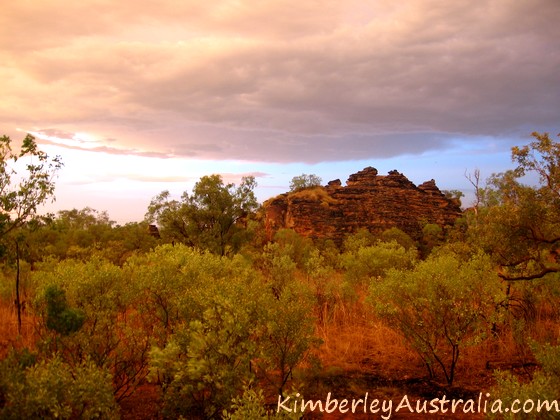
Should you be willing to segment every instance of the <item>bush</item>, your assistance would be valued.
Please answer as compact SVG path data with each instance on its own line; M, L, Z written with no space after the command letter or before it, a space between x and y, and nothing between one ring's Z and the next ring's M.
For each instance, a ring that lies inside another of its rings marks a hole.
M126 397L139 383L147 373L147 352L154 333L139 320L133 304L136 297L133 290L124 283L123 269L111 263L94 257L85 261L66 260L35 274L36 279L42 284L35 300L35 309L42 318L46 329L42 330L42 339L39 343L39 347L46 356L57 354L64 362L77 366L89 359L99 367L107 369L113 374L114 392L118 399Z
M389 269L408 269L412 267L416 260L417 252L414 248L407 250L396 242L379 242L375 245L371 246L360 247L355 251L347 251L341 255L341 264L346 270L346 277L351 283L358 284L364 284L368 282L370 278L382 277Z
M230 411L225 410L222 414L224 420L251 420L274 419L288 419L299 420L301 416L301 413L289 413L283 410L279 412L276 410L267 410L265 406L265 400L261 389L256 390L249 387L245 387L242 396L232 398L232 401ZM294 392L289 396L294 396L297 394Z
M541 366L541 370L535 373L530 381L524 382L509 372L497 372L495 376L497 384L490 391L493 398L502 400L502 408L509 408L515 400L520 400L517 406L521 411L514 413L510 411L503 413L489 413L489 418L516 419L557 419L560 415L560 404L558 391L560 387L560 346L531 344L536 358ZM544 409L537 411L538 403L546 400L550 403L556 402L550 411ZM522 409L526 400L532 400L535 404L533 409L529 410L529 404L526 411Z
M303 175L293 177L290 183L290 191L293 192L302 190L308 188L316 187L321 185L322 181L320 177L314 174L301 174Z
M254 276L239 259L232 260L208 254L199 255L185 248L181 253L190 255L180 270L181 280L177 276L177 282L185 288L174 296L174 303L177 319L166 343L151 349L151 377L161 382L164 398L163 415L168 418L177 418L181 416L210 418L221 412L241 390L244 382L254 377L254 373L251 369L251 361L257 354L257 338L262 327L261 314L265 307L262 303L263 298L268 292L261 279ZM177 251L167 250L173 255Z
M29 357L20 357L13 352L9 357L0 363L0 419L68 419L72 418L89 419L101 418L108 419L119 419L118 407L113 396L113 390L111 384L111 375L105 370L98 368L93 362L89 360L77 366L70 366L57 357L33 363Z
M492 270L492 266L488 257L481 254L476 255L466 262L451 253L441 253L417 264L413 270L390 270L385 278L379 278L371 281L369 300L378 315L403 334L405 338L424 361L428 370L430 377L434 377L438 369L443 373L448 384L452 384L460 351L463 346L476 343L485 337L489 321L495 313L496 305L503 293L498 277Z
M84 312L78 309L69 308L66 298L65 291L56 285L50 285L45 292L45 297L47 309L46 327L63 335L69 335L70 333L78 331L83 325L85 318Z
M212 418L228 408L234 398L243 393L243 385L251 380L260 379L266 380L281 392L291 376L292 371L305 357L314 343L313 296L307 290L303 291L287 281L285 287L274 296L270 288L256 272L241 259L230 259L207 254L197 256L193 251L183 249L191 258L185 259L176 281L185 288L174 296L175 319L166 343L152 348L150 364L151 377L162 383L163 399L163 415L168 418L189 417ZM173 255L177 251L167 250Z

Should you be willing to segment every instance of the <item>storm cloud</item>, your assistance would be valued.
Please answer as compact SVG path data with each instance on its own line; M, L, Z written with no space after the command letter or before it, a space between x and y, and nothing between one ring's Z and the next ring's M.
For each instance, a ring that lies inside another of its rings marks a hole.
M368 1L311 1L277 0L264 2L236 1L168 1L72 2L48 0L6 3L0 16L0 75L3 84L0 105L0 123L6 132L17 129L45 134L44 141L51 141L59 132L62 146L116 154L130 152L141 156L186 157L205 159L231 159L266 162L317 162L389 157L452 148L458 139L475 142L480 138L511 139L535 131L557 130L560 105L560 24L560 3L556 0L520 0L446 1L442 0ZM80 142L76 133L88 133L98 139L94 148Z

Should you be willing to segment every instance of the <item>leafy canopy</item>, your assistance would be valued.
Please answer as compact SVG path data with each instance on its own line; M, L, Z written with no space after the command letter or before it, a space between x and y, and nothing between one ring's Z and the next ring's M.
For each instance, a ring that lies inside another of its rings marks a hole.
M53 197L55 186L54 177L62 165L61 157L57 156L51 159L46 153L38 149L35 139L30 133L24 138L19 154L14 152L11 145L11 139L7 136L0 137L0 240L15 229L21 226L29 219L35 215L39 206L45 203L48 199ZM20 158L24 163L25 170L18 173L17 169Z
M457 363L461 349L467 345L476 343L482 339L488 326L487 321L493 316L497 302L502 298L502 290L488 257L481 253L472 255L466 260L452 252L442 252L431 256L420 262L412 269L390 269L385 276L376 278L371 281L368 298L376 314L400 332L423 360L431 377L435 375L436 371L441 371L449 385L453 383Z
M195 184L191 196L185 191L180 200L172 200L169 191L163 191L151 201L146 216L148 222L157 222L163 235L169 239L207 250L220 255L226 255L230 249L238 247L249 215L257 209L258 204L253 191L257 184L253 176L243 177L240 185L236 186L232 183L224 184L220 175L215 174L208 176L204 176Z
M493 255L500 268L499 276L508 281L527 280L541 278L550 273L560 272L560 143L550 138L548 134L532 133L535 140L525 146L512 148L512 160L518 164L515 169L491 176L487 183L487 187L479 191L482 207L478 209L476 221L470 230L471 238ZM539 181L536 186L524 185L521 178L532 173L538 175Z
M314 174L301 174L303 175L293 177L290 183L290 191L293 192L299 191L308 188L316 187L322 185L322 179L318 176Z

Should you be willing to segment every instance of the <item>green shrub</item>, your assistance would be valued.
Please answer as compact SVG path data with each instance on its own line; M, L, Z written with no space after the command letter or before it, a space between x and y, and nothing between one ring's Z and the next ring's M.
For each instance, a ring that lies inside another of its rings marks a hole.
M47 309L46 327L63 335L67 335L77 331L82 327L85 319L85 313L81 310L69 307L66 298L65 291L56 285L49 285L45 292L45 297Z
M487 256L479 254L465 262L452 253L439 253L421 262L411 270L390 270L384 278L377 278L371 282L369 300L378 316L387 321L391 326L400 331L412 347L423 359L431 377L435 376L437 370L442 372L448 384L452 384L461 348L467 345L477 343L485 337L491 318L495 313L497 302L502 298L503 292L499 281Z
M111 375L105 370L99 368L89 360L77 366L70 366L57 357L30 364L29 356L12 354L0 363L0 419L68 419L72 418L89 419L103 418L108 419L119 419L118 407L113 396L113 391L111 383Z
M352 251L344 252L341 256L341 265L346 271L346 277L352 284L365 285L372 278L384 276L387 271L391 269L407 269L412 267L416 260L417 256L417 251L413 248L407 250L395 241L389 242L378 242L372 246L364 246Z
M278 411L274 409L267 409L265 405L265 401L263 393L261 389L253 389L249 387L245 387L242 396L232 398L232 401L230 411L224 410L222 414L224 420L251 420L274 419L300 419L302 413L289 413L283 410ZM292 395L296 395L295 391Z
M488 418L513 419L557 419L560 415L560 346L531 344L536 358L541 366L541 370L536 372L530 381L523 381L509 372L497 372L495 375L497 384L489 391L493 399L500 399L502 403L503 413L488 413ZM544 408L538 411L539 402L548 401L552 406L549 412ZM516 407L516 413L512 413L510 408L515 400L519 400ZM535 404L528 403L526 410L522 410L524 403L530 399ZM506 413L505 407L509 409Z
M35 274L36 279L41 285L35 300L35 309L47 328L40 331L43 337L38 344L45 356L56 354L65 362L73 366L78 366L88 359L94 362L98 367L108 369L113 376L114 392L118 399L124 398L135 388L147 373L147 353L153 334L148 326L142 323L134 309L133 303L136 296L132 287L124 282L123 269L107 261L93 257L85 261L65 260L50 266Z

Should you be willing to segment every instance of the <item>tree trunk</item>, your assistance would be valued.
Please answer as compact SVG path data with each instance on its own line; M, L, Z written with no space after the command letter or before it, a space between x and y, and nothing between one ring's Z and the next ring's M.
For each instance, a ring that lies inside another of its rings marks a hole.
M18 335L21 335L21 312L20 289L20 259L19 244L17 240L15 241L16 249L16 305L17 314L18 328Z

